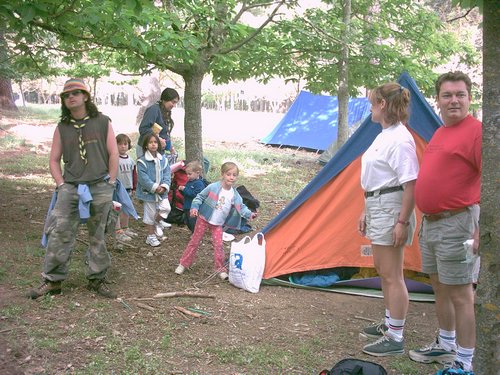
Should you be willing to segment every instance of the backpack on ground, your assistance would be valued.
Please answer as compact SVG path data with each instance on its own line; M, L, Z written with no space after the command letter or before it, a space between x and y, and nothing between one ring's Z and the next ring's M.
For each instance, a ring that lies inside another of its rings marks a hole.
M260 207L260 203L259 200L254 197L248 190L244 185L239 185L236 189L242 198L243 202L252 212L256 212L259 207Z
M331 370L323 370L319 375L387 375L387 371L380 365L376 363L368 361L358 359L354 358L347 358L337 362Z
M188 181L187 174L185 170L185 165L175 171L172 176L170 189L168 194L168 198L171 206L171 211L165 221L172 224L184 224L184 210L183 212L184 197L177 187L181 186L185 186ZM210 183L203 177L203 182L206 187Z
M257 210L260 206L259 200L252 195L244 185L239 185L236 189L240 195L244 204L253 212L257 212ZM225 228L225 232L233 235L237 234L246 233L252 231L253 229L246 219L242 219L241 224L239 229L229 228Z
M172 176L170 189L168 194L168 198L171 206L171 211L165 221L172 224L184 224L183 215L183 204L184 198L182 194L178 189L179 186L185 185L188 179L184 166L174 172Z

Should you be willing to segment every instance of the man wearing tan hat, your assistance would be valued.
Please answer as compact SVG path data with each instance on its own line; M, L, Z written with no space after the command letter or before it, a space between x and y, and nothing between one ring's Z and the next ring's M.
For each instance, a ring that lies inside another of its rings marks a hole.
M42 276L44 282L37 288L29 291L28 296L33 299L49 294L61 294L61 284L67 277L71 254L75 245L78 226L82 218L87 218L86 222L90 238L87 254L87 266L86 276L89 281L88 288L104 297L116 298L116 294L108 288L105 279L111 260L105 244L105 233L108 216L112 207L112 197L115 187L118 168L118 150L110 119L98 111L97 107L92 103L89 90L82 79L70 79L65 84L61 94L62 108L61 119L54 133L49 162L50 172L56 183L57 200L46 222L45 231L48 239ZM81 198L84 193L90 193L90 201L86 211ZM61 166L61 159L64 163L64 172Z

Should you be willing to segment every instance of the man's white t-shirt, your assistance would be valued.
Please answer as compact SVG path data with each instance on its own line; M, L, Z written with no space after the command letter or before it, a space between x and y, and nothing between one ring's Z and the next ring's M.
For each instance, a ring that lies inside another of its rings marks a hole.
M381 131L362 157L361 181L361 185L364 190L368 192L390 187L398 186L409 181L416 180L418 174L419 168L418 160L416 154L416 148L414 140L411 134L403 124L399 123Z
M232 188L228 190L222 188L219 194L218 201L214 211L208 222L213 225L223 225L230 211L232 204L233 206L234 192Z

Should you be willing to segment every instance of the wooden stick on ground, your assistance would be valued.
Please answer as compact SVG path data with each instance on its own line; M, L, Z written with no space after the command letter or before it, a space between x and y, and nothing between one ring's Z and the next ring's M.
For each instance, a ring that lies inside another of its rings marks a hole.
M138 302L137 301L136 305L141 308L145 309L149 311L154 311L156 310L152 307L146 304L145 304Z
M127 247L131 248L135 248L135 246L131 244L118 240L116 240L116 242ZM82 243L88 246L89 244L88 242L77 237L77 241Z
M378 321L370 318L369 318L361 316L355 316L356 319L365 320L365 321L374 322L374 323Z
M166 293L159 293L153 296L155 298L162 298L181 297L188 297L209 298L215 298L215 295L186 292L168 292Z
M135 246L131 244L124 242L125 241L116 240L116 242L127 247L131 248L135 248Z
M203 315L202 314L193 312L186 309L182 307L178 306L174 306L175 309L181 312L186 315L192 316L198 318L199 318Z

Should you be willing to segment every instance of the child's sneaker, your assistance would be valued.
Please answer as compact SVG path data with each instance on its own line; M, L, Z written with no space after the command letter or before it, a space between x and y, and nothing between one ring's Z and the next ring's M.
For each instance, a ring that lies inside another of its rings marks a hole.
M163 228L161 229L166 229L171 227L173 225L164 221L165 220L160 220L160 221L156 223Z
M163 228L157 221L157 224L156 222L154 226L155 228L155 234L156 236L161 238L163 235Z
M123 230L119 230L117 231L116 232L116 240L123 242L128 242L132 240L132 238L126 234Z
M234 240L235 238L235 236L231 234L224 232L223 233L222 238L224 242L230 242Z
M128 236L132 238L138 236L138 233L134 232L132 229L128 228L126 228L125 230L124 228L124 233Z
M228 278L228 274L226 272L223 272L219 273L219 275L220 279L225 280L229 279Z
M183 274L185 270L185 267L180 264L179 264L176 268L174 272L179 275Z
M156 235L152 234L153 235L148 235L146 239L146 244L151 245L149 246L155 247L160 246L161 243L160 242L157 238Z

